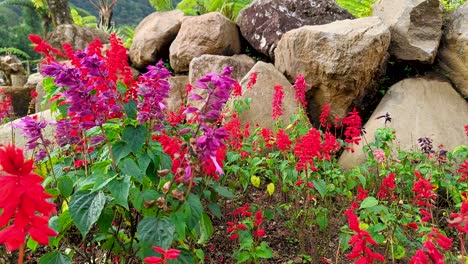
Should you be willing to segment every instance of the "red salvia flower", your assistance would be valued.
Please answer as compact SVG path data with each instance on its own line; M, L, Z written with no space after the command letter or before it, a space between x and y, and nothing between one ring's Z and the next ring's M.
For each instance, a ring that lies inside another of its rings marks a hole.
M262 128L261 132L260 130L261 135L263 138L266 145L266 147L270 148L273 147L274 139L274 133L268 128Z
M32 172L33 166L33 161L29 160L25 161L22 150L10 145L0 147L0 207L2 210L0 217L0 244L5 244L8 251L15 250L24 244L26 234L29 234L36 241L41 244L49 244L48 236L57 236L56 232L48 227L48 223L50 215L55 212L55 205L47 201L51 196L45 193L45 189L41 185L43 178Z
M444 256L437 247L437 246L441 248L446 251L449 251L452 243L452 239L447 238L445 235L441 234L439 230L433 227L431 231L427 236L427 240L423 243L422 248L416 251L415 255L411 258L410 263L413 264L423 264L430 263L445 264ZM429 262L430 259L433 262Z
M228 134L228 138L226 140L227 145L233 150L237 150L237 151L241 149L243 144L242 143L243 136L241 128L241 124L240 120L237 115L238 114L233 114L232 119L223 126Z
M232 93L232 96L235 97L242 96L242 87L237 81L236 83L235 81L234 86Z
M321 110L320 119L319 117L320 122L320 126L326 128L324 129L329 129L331 125L328 123L328 119L330 114L330 107L328 103L326 103L322 106Z
M422 208L420 208L420 212L423 217L422 222L426 222L433 218L429 211L434 207L435 199L438 197L434 191L436 187L431 185L430 179L426 179L418 171L414 171L415 177L416 176L417 180L414 184L412 190L415 194L414 199L415 203Z
M345 139L344 141L349 144L354 144L359 145L359 143L361 139L361 130L362 126L361 121L362 123L361 118L356 110L356 108L354 108L352 112L348 113L348 115L342 120L342 124L346 126L344 134L346 138ZM354 149L350 148L347 149L350 149L353 153Z
M53 53L60 56L64 57L64 54L59 50L51 46L44 40L38 35L32 34L31 33L28 37L31 42L35 45L33 49L35 51L44 54L46 57L46 61L44 62L49 63L55 61L55 59L52 54Z
M3 119L10 117L12 115L13 111L11 96L5 93L3 89L0 89L0 124L2 123Z
M247 85L247 89L252 89L252 87L256 84L257 78L257 74L256 72L252 72L250 75L248 84Z
M116 83L118 77L122 77L124 83L129 87L135 82L130 66L128 62L127 49L123 45L122 41L117 37L115 33L110 34L110 49L106 49L106 67L109 73L108 79Z
M461 175L461 179L460 177L459 182L468 182L468 163L465 159L463 162L463 164L460 164L459 167L458 173L462 174Z
M351 260L358 259L353 263L367 264L365 263L373 264L375 259L384 263L384 258L381 254L373 252L369 247L369 245L378 245L373 239L367 231L360 228L359 225L359 221L358 217L354 214L354 210L357 209L358 205L355 201L349 209L345 211L345 215L347 216L348 220L349 227L352 231L356 232L351 238L348 244L353 246L351 253L346 256Z
M273 120L277 120L279 117L283 115L282 102L283 104L284 95L283 86L279 85L275 85L274 88L274 97L272 103L272 116Z
M161 254L161 257L147 257L144 259L145 263L150 264L156 264L158 263L167 264L167 260L174 260L178 258L180 254L181 251L176 249L169 249L165 250L165 249L159 247L153 246L153 248L157 253Z
M321 149L321 138L320 133L316 128L311 128L307 134L301 137L297 141L297 143L294 148L294 153L299 159L298 164L297 162L296 170L299 171L305 170L309 168L313 170L316 170L313 159L316 157L321 157L320 151Z
M323 142L321 145L321 150L325 160L331 160L332 156L340 150L340 145L334 135L329 132L325 132L324 135Z
M393 173L389 173L389 175L383 179L383 180L378 193L377 196L377 198L381 199L385 199L390 198L391 202L392 201L397 198L396 197L392 195L391 197L390 194L392 192L396 185L395 184L395 176Z
M365 190L360 186L359 185L357 189L358 193L356 199L358 202L363 200L367 198L368 196L368 190Z
M279 150L284 151L290 150L291 148L292 141L289 139L289 135L285 133L283 129L279 129L278 133L276 135L276 139L275 143Z
M296 78L294 86L293 86L295 90L295 100L300 103L303 107L306 107L307 106L306 95L306 89L307 83L306 83L303 75L298 75Z
M207 160L202 162L201 167L202 165L202 172L206 175L211 176L216 180L220 179L219 178L217 171L218 170L215 163L210 159ZM218 166L223 167L224 162L226 158L226 146L221 146L223 147L218 148L216 152L216 156L215 158Z
M466 135L468 136L468 125L465 125L464 127Z
M460 213L454 213L450 214L450 219L446 221L448 221L450 227L452 227L456 228L458 232L468 234L468 200L464 199L462 202L462 204L460 209Z

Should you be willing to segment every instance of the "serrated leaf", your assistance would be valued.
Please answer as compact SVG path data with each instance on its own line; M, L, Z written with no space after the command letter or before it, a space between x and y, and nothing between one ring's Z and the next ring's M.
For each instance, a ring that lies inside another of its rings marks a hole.
M123 161L118 164L119 169L125 174L130 176L137 180L139 183L143 183L143 178L144 176L139 167L133 159L129 158L125 158Z
M271 249L265 241L262 241L259 247L258 245L255 250L255 255L260 258L267 259L272 257L272 251Z
M155 217L148 217L142 219L138 225L136 234L141 244L145 248L151 248L154 244L167 250L172 243L174 238L175 226L172 222L165 218L160 220Z
M62 253L57 251L53 251L42 256L39 261L38 263L41 264L70 264L72 263L70 258L66 255Z
M123 158L129 155L131 151L131 150L130 146L124 142L118 142L114 144L111 146L114 156L116 164L117 163Z
M118 204L122 206L128 210L129 209L128 204L128 199L130 187L131 187L130 176L124 176L123 179L115 179L110 182L107 186L107 189L111 192L112 196L116 202Z
M71 178L67 175L60 177L58 180L57 186L61 194L66 198L67 198L70 196L73 191L73 182Z
M101 191L92 193L92 192L88 190L79 191L72 196L70 202L69 209L71 218L77 227L80 231L83 237L88 233L92 226L99 218L104 207L106 200L104 193Z
M313 183L315 189L319 192L320 195L323 199L326 196L327 192L327 187L326 183L323 179L319 179L311 182Z
M370 196L372 197L368 197L361 202L360 209L368 208L378 205L378 200L374 197Z
M205 213L203 213L201 218L200 221L200 236L198 241L196 242L199 244L205 244L213 234L214 230L210 217Z
M229 199L233 199L235 196L230 190L223 186L219 185L215 185L213 188L216 192L217 193L222 196Z
M141 126L134 127L132 126L126 126L122 134L122 137L123 141L127 143L133 153L136 154L141 148L144 144L147 137L147 130L145 127Z
M241 252L240 252L237 258L237 263L243 263L249 261L251 258L251 256L249 252L243 251Z

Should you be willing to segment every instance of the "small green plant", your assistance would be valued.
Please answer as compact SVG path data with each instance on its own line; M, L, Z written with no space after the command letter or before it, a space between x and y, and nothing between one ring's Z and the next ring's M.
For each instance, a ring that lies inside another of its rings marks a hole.
M372 14L372 8L373 4L378 0L337 0L337 4L342 7L346 9L354 16L358 18L363 17L371 16Z

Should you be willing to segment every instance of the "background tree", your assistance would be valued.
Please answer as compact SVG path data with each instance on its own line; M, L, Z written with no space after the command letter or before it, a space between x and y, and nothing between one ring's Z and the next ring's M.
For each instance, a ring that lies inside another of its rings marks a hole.
M56 26L64 24L73 24L73 21L69 5L68 0L47 0L48 11L49 10L53 25L56 27Z
M98 28L100 28L107 31L107 30L111 28L111 22L113 13L113 9L116 4L117 4L118 0L100 0L96 1L92 0L88 0L99 13L99 21Z

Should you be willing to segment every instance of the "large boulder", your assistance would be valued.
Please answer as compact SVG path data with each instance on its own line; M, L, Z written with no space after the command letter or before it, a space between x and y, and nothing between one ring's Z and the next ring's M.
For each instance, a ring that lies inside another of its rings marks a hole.
M375 119L380 116L389 113L392 120L387 125L395 129L398 146L403 150L409 151L418 149L418 138L425 137L430 137L433 141L433 147L443 143L445 149L449 151L462 144L467 145L468 139L463 128L467 124L468 116L468 104L452 87L448 82L434 79L416 78L403 80L397 83L390 88L364 127L366 131L365 137L368 142L373 142L376 129L384 126L384 119ZM365 162L366 156L362 150L362 146L354 147L355 153L344 152L339 160L340 166L344 169L350 169Z
M17 56L13 55L4 55L0 57L0 70L4 75L6 79L6 86L12 86L19 87L24 85L26 81L25 71L21 61Z
M274 51L283 34L291 30L307 25L317 25L330 23L339 20L350 19L354 18L349 12L339 6L332 0L256 0L240 12L236 21L244 38L258 51L274 59Z
M188 17L183 21L179 32L176 38L170 46L170 63L172 68L177 72L187 72L189 69L189 65L192 59L200 56L204 54L209 54L230 56L241 52L241 46L239 33L236 24L218 12L214 12L198 16Z
M84 50L90 42L94 41L96 38L100 40L103 45L109 43L109 34L101 30L94 28L89 28L81 27L76 25L68 24L63 24L56 27L52 32L48 33L46 39L49 44L54 47L58 49L62 49L62 43L68 43L72 46L74 50Z
M382 73L385 64L388 57L387 50L390 43L390 33L388 27L378 18L372 17L358 19L338 21L325 25L307 26L287 32L281 39L275 52L275 65L292 83L300 73L310 85L307 90L311 90L308 94L313 100L311 104L320 107L329 102L332 117L343 116L354 101L364 97L373 87L375 82Z
M390 28L392 36L391 45L389 49L390 54L401 60L412 61L418 61L425 63L432 64L436 55L442 33L442 9L438 0L379 0L373 7L373 15L381 18Z
M233 66L233 71L230 77L239 81L240 81L255 64L255 60L249 56L241 54L243 55L226 56L214 55L203 55L192 60L189 66L189 82L193 84L197 80L203 77L208 73L212 72L221 73L224 68L228 66Z
M466 3L457 9L451 16L448 23L445 28L446 29L442 38L441 46L439 50L439 65L455 85L458 90L466 97L468 97L468 3Z
M283 86L284 97L282 106L283 114L280 119L283 124L285 125L289 124L291 116L298 113L300 106L294 97L295 91L287 79L275 68L273 64L266 63L259 61L254 66L245 76L240 83L242 87L242 96L238 99L242 100L245 98L251 98L250 109L240 114L239 119L244 124L249 123L251 128L255 128L256 123L261 127L266 127L271 129L275 129L275 123L272 118L272 104L275 92L274 87L275 85L279 85ZM256 83L249 90L247 87L251 74L255 72L257 75ZM232 101L227 104L232 106Z
M129 50L129 56L135 68L142 69L149 65L155 64L160 59L167 59L169 56L169 48L172 42L176 37L181 25L184 15L182 11L176 10L166 12L155 12L144 18L136 28L132 44Z

